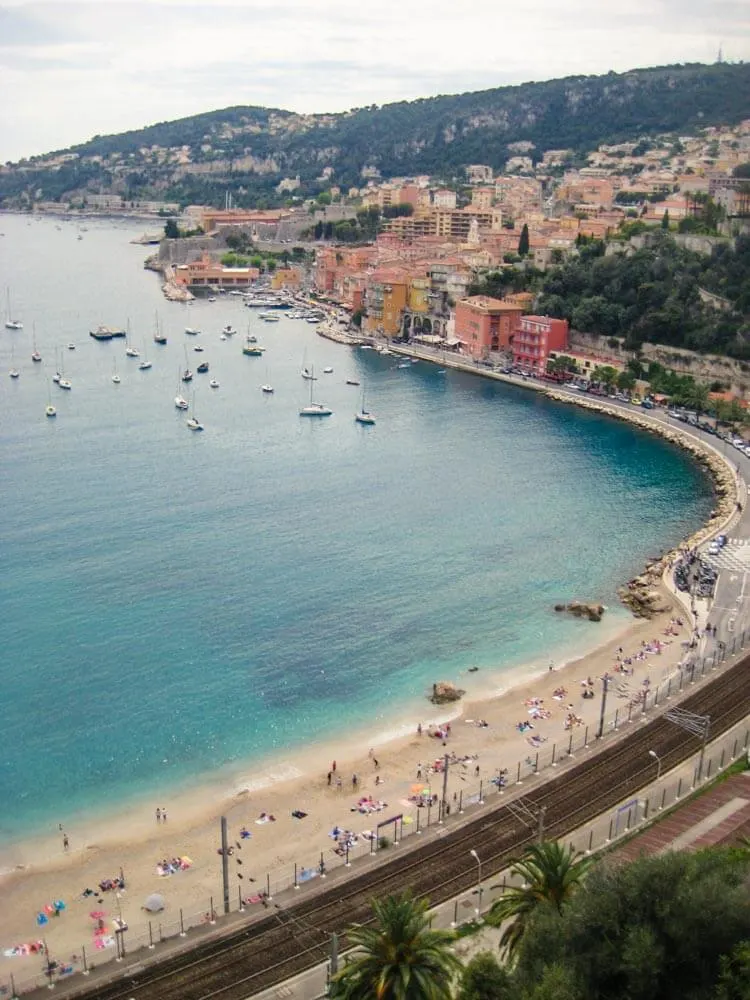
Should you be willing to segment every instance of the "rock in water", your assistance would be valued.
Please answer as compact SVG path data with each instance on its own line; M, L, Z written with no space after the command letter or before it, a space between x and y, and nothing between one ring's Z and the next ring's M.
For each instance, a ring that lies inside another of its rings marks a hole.
M459 700L465 692L461 689L456 688L452 682L442 681L433 684L430 700L434 704L439 705Z

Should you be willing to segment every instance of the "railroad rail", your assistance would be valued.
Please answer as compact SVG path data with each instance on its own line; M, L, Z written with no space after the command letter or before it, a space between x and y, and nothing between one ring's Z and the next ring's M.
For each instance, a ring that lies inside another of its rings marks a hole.
M509 807L503 804L444 836L283 909L270 903L268 915L237 931L108 982L65 992L66 999L84 997L99 1000L243 1000L327 959L332 932L343 936L347 927L371 920L371 899L409 889L418 897L425 897L436 905L472 888L476 880L475 865L467 858L470 848L480 853L487 874L502 871L534 838L534 831L522 826ZM647 750L657 750L667 771L697 751L697 739L661 717L645 725L638 724L628 736L527 793L525 800L534 810L544 806L546 836L560 839L647 785L653 777L653 765ZM711 736L717 736L750 715L750 654L679 704L690 711L711 717Z

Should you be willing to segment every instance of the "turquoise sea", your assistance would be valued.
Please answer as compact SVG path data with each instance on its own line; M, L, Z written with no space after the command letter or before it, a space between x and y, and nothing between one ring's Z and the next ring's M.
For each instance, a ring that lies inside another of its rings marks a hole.
M0 282L24 331L0 330L0 840L7 843L93 808L121 807L132 798L314 741L320 742L364 725L378 732L409 707L426 716L424 693L435 679L459 679L471 665L497 671L560 656L596 642L596 628L552 613L553 602L574 598L603 600L617 617L616 585L640 569L645 558L676 542L699 524L711 506L710 484L679 451L623 424L545 400L534 393L421 364L398 370L393 359L327 342L302 320L265 324L235 298L184 306L164 301L157 276L141 268L147 249L128 242L144 225L89 221L79 241L79 222L0 215ZM172 403L185 358L210 361L211 375L195 377L195 409L206 431L193 435ZM87 334L96 324L124 325L129 318L135 344L154 364L146 373L124 354L124 342L96 343ZM309 388L299 375L303 359L317 368L315 394L336 412L327 421L298 418ZM344 383L349 376L360 380L379 423L368 429L354 423L361 391ZM267 348L263 359L243 358L240 343L249 322ZM56 351L74 388L68 394L51 384ZM170 343L160 349L151 340L157 311ZM232 341L218 338L227 321L241 331ZM49 392L59 412L55 421L44 417ZM186 325L202 328L200 339L183 335ZM45 363L30 360L34 337ZM269 398L258 387L268 380L277 391ZM22 373L16 382L6 375L12 362ZM123 382L110 381L115 364Z

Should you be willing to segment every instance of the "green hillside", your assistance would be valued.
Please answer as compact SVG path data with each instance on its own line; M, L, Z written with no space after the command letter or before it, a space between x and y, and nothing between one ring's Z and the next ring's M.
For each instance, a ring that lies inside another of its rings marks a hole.
M0 169L0 201L14 203L31 197L58 200L76 191L115 192L127 198L147 197L220 204L229 188L237 205L271 204L279 202L274 189L282 177L300 177L302 194L314 193L322 187L317 180L325 166L333 168L332 181L344 188L361 185L363 167L375 167L383 177L420 174L454 175L469 163L487 163L498 169L513 154L508 145L522 141L534 143L533 157L540 158L546 149L570 148L582 154L599 145L659 133L687 134L709 124L733 124L749 115L750 64L694 64L563 79L359 109L336 115L299 115L284 111L251 107L234 107L111 136L98 136L73 148Z

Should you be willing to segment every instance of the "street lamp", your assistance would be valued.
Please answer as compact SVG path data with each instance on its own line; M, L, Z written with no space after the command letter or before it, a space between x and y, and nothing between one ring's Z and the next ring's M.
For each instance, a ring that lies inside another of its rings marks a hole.
M657 767L656 780L658 781L661 775L662 760L661 756L657 754L654 750L649 750L648 755L654 759L657 763Z
M475 859L478 868L477 877L477 905L475 908L475 912L478 919L481 914L482 892L482 864L477 852L472 848L469 853Z

